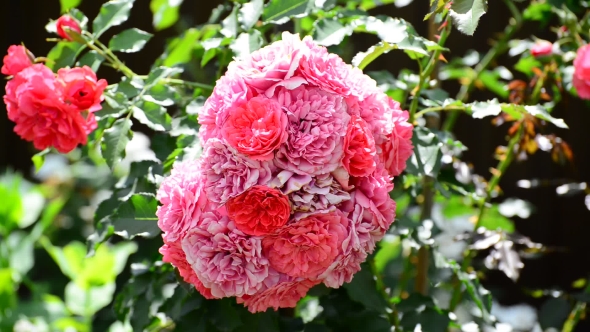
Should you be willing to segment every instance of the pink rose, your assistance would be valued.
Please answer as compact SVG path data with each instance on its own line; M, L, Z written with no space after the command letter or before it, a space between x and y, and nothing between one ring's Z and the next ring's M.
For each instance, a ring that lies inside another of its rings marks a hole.
M243 303L251 313L262 312L266 311L268 308L272 308L276 311L280 308L295 307L300 299L304 297L311 288L320 282L307 279L284 278L285 280L280 282L273 287L252 296L245 296L237 299L237 303Z
M57 82L64 101L71 104L81 110L87 110L92 112L102 109L101 103L104 98L103 92L107 86L107 81L103 79L97 80L96 74L89 67L85 66L71 69L61 69L58 71Z
M264 287L273 287L266 282L269 275L269 267L268 260L262 254L261 239L257 237L250 237L239 231L228 217L215 212L211 212L204 215L201 223L190 231L182 241L182 248L186 255L187 260L204 286L211 289L212 296L216 298L235 296L253 295Z
M355 188L351 200L345 204L357 204L371 213L364 215L370 218L374 224L378 226L382 232L381 237L389 228L395 218L396 203L391 198L389 194L394 189L392 179L384 168L378 168L375 172L367 177L359 178L355 178L353 184ZM351 211L351 208L344 208L348 211ZM381 238L378 235L378 240Z
M574 67L573 84L580 98L590 100L590 45L584 45L578 49L576 57L574 61Z
M241 231L249 235L259 236L271 233L275 230L283 226L289 219L291 210L288 197L284 195L278 190L262 186L254 186L242 194L229 200L226 204L227 212L231 220L235 222L237 228Z
M287 116L282 110L280 105L274 100L263 97L254 97L241 107L237 107L232 110L222 129L222 134L227 143L239 152L255 160L272 160L274 157L274 152L287 138L287 133L285 129L287 125Z
M265 92L274 85L284 80L290 79L294 74L299 65L301 59L307 50L301 41L298 35L291 34L285 31L282 35L282 40L274 43L268 46L253 52L247 60L237 61L236 66L239 74L249 86L261 94Z
M239 195L255 185L267 185L271 179L274 166L272 162L251 160L240 154L234 152L225 144L220 140L215 138L209 140L207 144L202 158L203 164L203 174L205 177L205 190L210 201L215 203L224 204L231 198Z
M17 74L24 69L33 65L33 61L34 57L24 46L18 45L11 45L8 49L8 54L4 57L3 61L3 65L1 69L1 73L5 75L12 76Z
M384 165L391 176L399 176L405 169L407 160L413 153L413 146L411 140L413 133L413 126L407 122L409 115L408 111L399 111L395 110L393 114L393 120L394 126L393 130L386 141L381 146L382 154L380 155L383 159Z
M299 70L301 74L309 83L329 92L343 96L349 95L351 90L349 84L350 83L349 76L353 67L346 64L338 55L328 52L326 48L319 46L308 36L303 39L303 43L310 49L309 53L301 60Z
M211 138L215 138L222 139L221 131L225 122L229 116L230 110L244 104L253 97L253 91L245 84L243 79L236 73L235 63L230 63L227 73L218 80L213 92L204 105L198 112L198 121L200 125L199 136L202 142L205 143Z
M343 155L343 140L350 117L347 113L347 106L342 97L325 92L317 88L308 88L303 86L292 90L282 89L278 92L277 99L286 111L289 122L287 126L288 139L280 148L276 155L275 164L279 167L300 174L308 174L313 175L330 173L338 167Z
M175 241L181 238L189 231L197 226L201 219L203 213L209 210L208 205L209 204L205 195L204 186L205 181L198 161L186 161L188 162L177 163L174 165L170 175L163 180L157 193L157 198L162 205L158 207L156 214L158 218L158 226L165 233L164 236L167 241Z
M171 264L178 269L181 276L186 282L192 284L199 293L207 299L213 299L210 289L206 288L198 278L189 263L187 262L185 253L182 249L180 241L172 242L167 242L164 237L164 245L158 250L163 256L162 261Z
M538 40L531 48L531 53L534 57L538 57L547 56L552 54L553 46L554 45L550 42L545 40Z
M344 141L344 154L343 163L344 167L352 176L359 177L369 176L376 168L375 155L376 157L375 143L370 129L365 121L361 118L355 115L350 121Z
M36 149L43 150L50 147L55 147L60 153L67 153L71 151L79 144L86 144L88 134L98 126L94 116L91 112L85 116L77 109L61 101L55 91L55 84L51 71L43 65L34 65L23 70L15 76L14 81L7 84L7 93L4 99L7 104L9 116L16 124L14 131L25 140L32 141Z
M73 39L68 34L65 30L64 28L68 28L80 34L81 30L79 23L73 18L69 15L63 15L57 20L56 25L57 34L61 37L67 40L72 41Z
M343 241L346 236L347 218L340 210L326 213L317 213L283 227L276 232L263 238L262 242L264 253L268 258L272 267L279 272L295 277L300 277L313 279L325 271L339 253Z

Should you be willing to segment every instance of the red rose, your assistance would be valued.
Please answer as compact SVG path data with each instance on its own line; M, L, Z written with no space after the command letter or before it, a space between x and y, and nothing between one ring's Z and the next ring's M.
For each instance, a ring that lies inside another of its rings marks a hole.
M33 63L33 55L29 53L27 49L23 46L19 45L13 45L8 48L8 54L4 57L3 61L3 65L0 71L2 74L10 76L17 74L24 69L31 66Z
M67 153L74 149L78 144L86 144L88 134L98 126L93 113L88 113L86 117L76 108L63 102L55 90L55 79L52 72L46 66L39 64L25 69L18 74L6 86L7 93L4 98L7 105L9 118L16 123L14 131L25 140L32 141L36 149L43 150L49 147L55 147L60 153Z
M58 70L57 81L60 93L64 101L74 106L80 110L88 110L92 112L102 109L101 103L104 98L103 92L107 86L107 81L103 79L97 81L96 75L91 68L86 66L71 69L67 68Z
M274 269L289 276L313 279L317 277L329 267L342 249L342 244L347 235L348 220L342 211L337 210L327 213L317 213L292 223L282 228L277 232L263 238L262 243L264 253Z
M288 221L290 214L290 204L287 196L283 194L278 190L263 186L258 185L252 187L244 193L229 200L226 205L228 215L234 222L237 228L245 234L257 236L267 234L282 226Z
M74 39L68 35L64 29L64 27L66 27L70 29L79 33L81 32L81 29L79 24L75 19L68 15L63 15L57 20L56 25L57 34L61 37L67 40L71 41Z
M360 116L354 116L349 123L346 135L344 138L344 157L342 162L345 168L352 176L359 177L365 177L372 173L376 167L375 157L376 153L375 142L371 130L366 122Z

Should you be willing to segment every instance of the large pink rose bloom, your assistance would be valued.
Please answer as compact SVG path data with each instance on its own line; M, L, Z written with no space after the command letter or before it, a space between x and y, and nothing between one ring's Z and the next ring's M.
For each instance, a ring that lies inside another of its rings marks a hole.
M341 211L337 210L331 212L314 214L298 221L292 223L280 229L275 233L263 238L263 244L264 252L274 269L293 277L300 277L313 279L326 270L333 260L339 254L342 242L346 236L347 218Z
M287 124L287 115L282 111L281 106L274 100L263 97L254 97L248 101L245 105L237 107L231 111L229 116L222 130L222 134L227 143L239 152L255 160L272 160L274 157L274 152L287 138L287 132L285 131Z
M578 49L576 57L574 61L574 69L573 84L577 92L579 97L583 99L590 99L590 45L584 45Z
M339 95L346 96L350 94L350 81L349 76L353 67L346 64L338 55L328 52L326 48L318 45L308 36L303 39L303 43L310 49L309 53L301 60L299 71L302 76L311 84L319 87L326 91Z
M212 94L206 101L203 107L198 110L198 121L200 125L199 136L203 144L207 142L210 138L222 138L221 130L229 115L231 109L244 104L253 97L253 91L246 86L243 79L236 73L235 67L235 63L231 63L226 74L218 80Z
M180 240L173 242L167 242L164 237L164 245L158 250L163 256L162 261L169 263L178 269L181 276L186 282L193 285L201 295L208 299L213 299L210 289L206 288L198 278L190 265L187 261L186 256L182 248Z
M165 232L164 236L167 241L175 241L181 238L190 230L197 226L201 218L203 211L207 208L208 202L205 195L204 186L204 180L201 169L197 161L188 161L175 164L169 176L164 179L157 193L157 198L162 205L158 207L156 214L158 217L158 225L161 230Z
M376 157L375 142L370 129L365 121L360 116L353 116L352 120L350 121L344 141L344 152L343 165L350 175L357 177L362 177L370 174L376 169L375 155Z
M241 194L251 187L258 184L265 185L270 181L272 174L273 164L266 161L257 161L249 159L241 155L231 151L221 140L215 139L210 139L206 145L205 151L202 157L203 165L203 173L206 179L205 187L209 200L213 202L223 204L231 198Z
M288 137L286 143L282 145L276 155L275 164L279 167L296 173L313 175L330 173L338 167L343 155L343 140L350 117L347 113L347 106L342 97L328 93L316 88L299 87L293 90L282 89L278 92L277 99L287 112L289 123L287 127Z
M265 281L269 274L269 266L268 261L262 254L261 239L257 237L250 237L238 230L233 222L227 216L223 216L216 212L209 212L203 215L202 220L198 227L192 229L182 241L182 248L186 255L187 260L204 286L211 289L212 296L218 298L236 296L253 295L263 287L271 287L271 285L265 285Z
M0 70L2 74L11 76L17 74L24 69L33 65L32 59L33 57L24 46L18 45L11 45L8 49L8 54L4 57L3 61L3 65Z
M383 158L384 165L391 176L398 176L405 170L407 160L413 153L413 146L411 140L413 133L413 126L407 122L409 115L407 111L399 111L395 110L393 114L393 118L394 128L386 141L381 145L382 153L380 156Z
M61 95L63 100L81 110L87 110L91 112L97 111L102 108L101 103L104 99L103 92L107 86L107 81L103 79L98 80L91 68L85 66L71 69L65 68L58 70L57 83L58 91Z
M300 299L304 297L311 288L320 282L307 279L299 279L284 277L279 283L272 287L252 296L246 296L237 299L237 303L243 303L251 313L262 312L266 311L268 308L272 308L276 311L280 308L295 307Z
M287 32L283 32L281 41L278 41L254 52L246 59L236 62L236 68L240 75L248 85L261 94L264 93L274 85L283 81L292 78L300 63L301 59L308 51L305 46L301 41L298 35L291 34Z

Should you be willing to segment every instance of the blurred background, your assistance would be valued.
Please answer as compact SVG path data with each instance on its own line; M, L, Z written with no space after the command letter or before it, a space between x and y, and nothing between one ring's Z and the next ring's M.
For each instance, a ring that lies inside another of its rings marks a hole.
M512 165L500 184L504 192L503 198L518 197L531 203L535 208L528 219L515 219L516 231L553 249L538 259L526 260L519 280L515 283L499 271L491 271L482 282L485 287L496 291L498 301L506 306L525 302L539 308L543 302L528 295L523 289L571 289L573 281L586 277L590 271L590 211L590 203L583 194L569 195L558 195L555 190L560 184L590 182L590 107L585 102L565 94L553 116L564 119L571 129L556 132L570 145L574 155L573 162L562 165L551 162L549 153L537 153L525 161ZM6 50L9 45L22 42L37 55L46 54L54 44L45 40L51 37L44 28L50 18L55 19L60 15L59 0L4 0L0 14L0 50ZM473 164L475 172L489 179L489 169L497 164L492 156L497 146L505 144L506 127L496 127L488 121L476 120L464 116L459 118L455 131L458 140L466 143L468 149L462 159ZM147 73L154 61L164 50L166 39L179 33L173 30L206 22L212 10L220 4L219 0L200 1L184 1L181 8L181 22L174 27L157 33L141 53L121 56L123 60L138 73ZM506 27L509 18L505 8L500 2L490 1L488 13L483 17L473 37L454 32L446 44L453 53L445 57L464 56L470 50L485 52L496 35ZM31 158L35 151L30 144L22 140L13 133L13 123L8 120L2 103L0 114L0 171L12 170L20 172L34 182ZM422 20L430 5L427 0L414 1L400 8L401 3L382 6L370 11L374 15L383 14L404 19L412 23L420 35L428 36L428 23ZM112 35L124 29L135 27L153 33L152 16L148 0L137 0L128 22L107 33ZM366 70L387 70L395 75L404 68L414 68L415 63L401 53L381 57L369 66ZM533 36L549 40L555 40L553 31L536 23L527 22L514 38L523 39ZM376 36L353 36L353 54L367 49L378 41ZM89 17L95 17L103 1L83 1L79 9ZM104 66L97 74L111 82L118 80L118 74ZM457 83L444 81L442 87L453 97L460 87ZM495 97L492 93L475 90L470 100L483 100ZM521 188L519 180L540 180L540 186L533 188ZM509 68L517 59L504 54L496 61ZM582 322L578 327L579 331L590 330L590 325ZM516 4L523 9L527 1ZM515 71L515 80L520 75Z

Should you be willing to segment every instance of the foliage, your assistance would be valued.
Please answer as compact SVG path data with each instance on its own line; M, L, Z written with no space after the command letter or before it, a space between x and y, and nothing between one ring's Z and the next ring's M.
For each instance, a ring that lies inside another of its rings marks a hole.
M372 13L394 1L360 0L240 0L226 1L213 12L208 23L195 25L182 16L182 0L150 0L154 33L174 27L180 32L169 39L148 73L135 73L131 61L124 63L120 55L141 56L154 34L134 28L123 28L137 2L130 0L105 1L96 17L89 19L77 9L81 0L60 0L61 10L78 19L83 31L71 41L59 40L43 60L53 70L76 65L120 73L120 80L107 86L102 110L97 112L98 128L90 135L88 144L65 156L46 149L33 157L37 185L9 172L0 181L0 330L79 331L391 331L415 331L418 324L422 331L466 330L473 324L490 327L497 323L492 302L495 294L482 287L481 277L495 269L516 283L523 268L524 257L540 256L551 249L519 235L514 224L534 213L534 207L520 198L502 199L501 181L514 162L524 162L539 150L550 153L553 163L570 163L573 157L568 144L560 136L569 126L553 113L567 94L576 95L572 82L574 52L589 40L590 15L583 13L589 2L536 0L518 6L510 0L497 2L474 0L431 0L424 24L432 25L439 35L420 36L410 21ZM157 249L162 245L156 215L156 189L175 161L200 156L197 112L232 59L250 53L277 39L285 29L310 36L357 67L368 70L377 58L397 59L408 56L419 70L406 69L397 74L367 71L387 93L409 111L414 126L414 154L408 162L406 173L397 178L392 196L397 202L397 220L351 283L333 291L318 285L294 308L252 315L230 299L206 300L180 278L172 265L163 263ZM452 130L459 115L492 124L507 137L506 146L499 146L494 154L499 164L488 174L477 175L463 153L472 142L458 142ZM459 58L445 44L456 32L477 36L477 24L490 6L506 7L513 19L485 55L474 51ZM571 332L585 313L589 290L584 279L570 292L535 291L554 316L541 318L541 327L560 327ZM536 40L514 40L514 34L525 23L559 22L552 55L536 58L529 50ZM557 194L580 192L590 196L586 183L559 186ZM368 33L376 43L367 50L355 50L354 39ZM453 98L440 86L449 80L461 83L459 94ZM496 94L496 99L476 101L469 98L477 88ZM498 64L496 60L504 53L517 59L511 69ZM45 279L45 270L61 270L57 278ZM55 23L47 25L48 33L55 33Z

